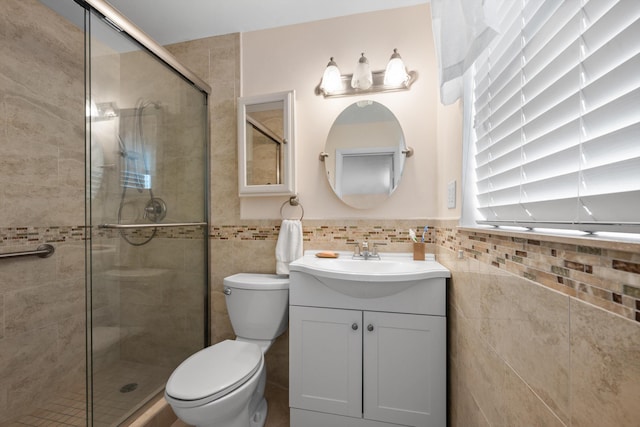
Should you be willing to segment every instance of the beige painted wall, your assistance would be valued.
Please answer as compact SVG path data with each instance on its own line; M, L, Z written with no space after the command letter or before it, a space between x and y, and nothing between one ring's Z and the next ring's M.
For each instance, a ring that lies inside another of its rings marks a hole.
M446 182L460 176L460 165L455 147L460 147L459 107L440 107L436 79L437 74L435 54L433 47L429 5L423 5L350 16L242 34L241 49L242 95L249 96L294 89L296 93L296 161L298 193L308 219L364 218L399 219L457 217L459 211L446 209ZM396 192L382 206L369 210L360 210L348 207L335 196L325 177L324 164L318 160L318 154L324 149L326 138L333 122L344 108L361 99L371 99L387 106L397 117L403 129L407 144L415 149L415 155L407 160L402 180ZM334 57L343 74L352 73L360 53L365 52L373 70L384 69L394 48L398 48L408 68L420 75L409 91L325 99L314 92L330 56ZM241 215L243 219L280 219L279 209L285 197L241 199Z

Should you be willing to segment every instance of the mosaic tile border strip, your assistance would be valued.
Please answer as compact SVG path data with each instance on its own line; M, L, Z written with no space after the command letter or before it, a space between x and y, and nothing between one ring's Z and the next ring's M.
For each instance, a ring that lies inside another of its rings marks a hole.
M425 239L455 253L462 249L466 255L530 280L555 290L598 306L606 310L640 322L640 253L602 248L595 246L539 240L480 231L459 230L455 227L430 227ZM303 225L303 239L316 245L324 243L340 243L345 244L366 240L391 243L409 243L408 228L421 230L425 221L402 220L398 221L380 221L383 225L377 225L370 221L365 224L335 225ZM82 226L50 226L46 227L10 227L0 228L0 248L28 246L36 244L87 240L90 228ZM277 241L281 222L275 220L272 224L250 225L210 225L209 235L212 240L263 241L268 240ZM174 227L158 229L158 238L175 239L199 239L204 237L204 229L200 227ZM116 230L94 230L94 236L102 238L118 238L120 233ZM148 236L151 229L127 231L131 236L141 238Z
M47 227L0 227L0 247L25 246L40 243L51 243L73 241L82 241L87 239L87 228L83 226L49 226Z
M166 239L200 239L204 238L206 234L205 228L201 226L181 226L177 227L164 227L155 229L155 237ZM134 239L147 239L152 236L154 232L154 228L145 228L121 230L113 229L102 229L95 227L92 231L95 238L119 238L122 231L128 237Z
M640 322L640 253L603 248L581 244L570 244L494 234L480 231L476 232L460 230L456 227L430 226L425 242L433 243L455 253L462 249L465 255L568 295L588 302L606 310ZM403 221L384 221L384 225L303 225L303 240L317 246L323 243L347 243L365 240L393 243L409 243L408 228L421 230L425 222L432 223L432 221ZM210 238L216 240L235 240L244 241L277 240L280 224L275 222L271 225L220 225L211 227Z
M465 255L563 293L590 303L606 310L640 322L640 253L608 249L582 244L573 244L494 234L490 232L460 230L444 227L436 230L437 244L453 251L463 250Z
M93 236L99 238L115 238L119 237L119 230L108 230L81 226L45 226L43 227L0 227L0 248L11 247L31 246L35 244L52 243L59 243L73 241L83 241L90 238L90 233L93 232ZM161 228L157 229L156 236L160 238L171 239L202 239L206 234L204 227L196 226L184 226L178 227ZM127 235L134 238L147 238L153 233L153 229L126 230Z
M408 229L422 230L425 225L413 224L394 227L383 225L320 225L316 226L303 224L303 241L316 243L327 242L345 244L367 240L378 242L397 243L410 243ZM272 225L220 225L211 227L210 237L215 240L238 240L242 241L259 240L277 240L280 228L280 223ZM425 237L425 243L433 243L435 238L435 231L430 227Z

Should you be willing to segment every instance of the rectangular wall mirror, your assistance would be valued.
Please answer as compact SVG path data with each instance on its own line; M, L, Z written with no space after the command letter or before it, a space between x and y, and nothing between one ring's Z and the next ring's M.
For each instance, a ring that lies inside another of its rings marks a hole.
M239 173L239 196L258 196L295 195L295 169L294 150L295 142L294 119L294 91L287 91L278 93L238 98L238 143Z

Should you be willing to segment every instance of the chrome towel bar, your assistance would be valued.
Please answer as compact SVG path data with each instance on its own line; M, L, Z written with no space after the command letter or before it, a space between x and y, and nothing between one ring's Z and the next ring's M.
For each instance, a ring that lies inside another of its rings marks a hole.
M27 256L37 256L41 258L46 258L50 256L54 253L55 249L52 245L48 244L45 244L38 246L36 250L28 251L15 252L5 253L0 254L0 258L9 258Z
M163 228L172 227L195 226L206 226L208 222L187 222L183 223L155 223L133 224L104 224L98 225L98 228L105 229L126 229L149 228Z

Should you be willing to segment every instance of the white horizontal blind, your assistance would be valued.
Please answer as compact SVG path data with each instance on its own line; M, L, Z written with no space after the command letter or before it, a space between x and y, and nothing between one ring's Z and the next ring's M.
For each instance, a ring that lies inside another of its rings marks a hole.
M501 9L502 31L487 51L476 63L473 77L474 93L477 191L478 207L485 224L572 228L586 231L609 230L639 232L640 228L640 0L504 0Z

